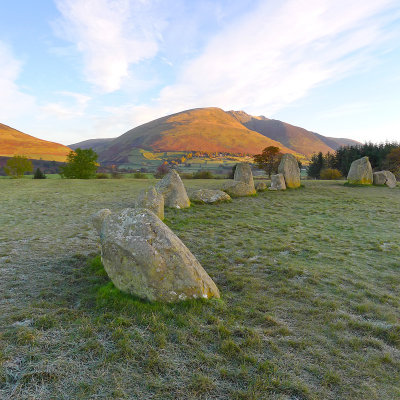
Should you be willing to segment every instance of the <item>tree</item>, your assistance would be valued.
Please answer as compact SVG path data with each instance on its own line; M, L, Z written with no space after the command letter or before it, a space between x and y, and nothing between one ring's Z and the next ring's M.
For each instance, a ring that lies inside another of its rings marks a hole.
M41 168L37 168L34 175L33 179L46 179L46 175L39 169Z
M11 176L13 178L18 178L16 179L22 178L25 172L31 172L33 169L32 161L28 160L26 156L19 155L15 155L7 160L6 165L4 169L7 175Z
M61 171L60 174L62 177L74 179L87 179L94 178L98 165L97 161L98 155L91 149L82 149L78 148L69 153L67 157L67 163L60 168Z
M396 147L398 148L393 148L387 156L385 161L385 165L389 171L393 172L394 174L398 175L400 170L400 147Z
M277 172L278 167L280 162L283 155L278 147L270 146L263 149L262 153L254 156L254 160L256 163L258 168L263 169L267 174L270 177L273 173Z
M312 154L311 159L309 166L307 168L307 175L310 177L314 178L319 179L321 171L324 167L324 157L321 151L317 154Z

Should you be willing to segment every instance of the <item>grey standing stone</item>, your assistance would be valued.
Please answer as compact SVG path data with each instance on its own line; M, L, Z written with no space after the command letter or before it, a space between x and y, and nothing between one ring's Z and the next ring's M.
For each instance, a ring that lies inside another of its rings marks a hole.
M242 182L248 185L253 188L254 188L254 182L250 164L248 163L240 163L236 165L236 167L234 175L234 181L241 182Z
M164 205L167 207L176 208L180 209L190 207L190 201L187 195L186 190L180 177L176 170L171 170L163 179L156 184L155 188L158 192L164 196Z
M286 190L285 178L284 178L283 174L277 174L271 176L271 185L269 189L270 190Z
M135 208L144 208L148 209L153 212L162 220L164 219L164 198L162 194L156 191L155 187L150 187L150 188L142 190L139 194L134 203Z
M175 234L152 212L146 209L132 209L124 210L117 214L109 214L103 221L100 234L102 261L108 275L116 287L125 292L150 301L175 302L186 299L220 297L218 288L194 256Z
M369 185L373 183L373 177L372 168L368 157L365 156L360 159L353 161L350 168L347 178L348 182L351 184Z
M285 183L287 188L297 188L301 186L300 177L300 171L296 157L293 155L288 153L283 155L280 164L278 168L278 173L284 175Z

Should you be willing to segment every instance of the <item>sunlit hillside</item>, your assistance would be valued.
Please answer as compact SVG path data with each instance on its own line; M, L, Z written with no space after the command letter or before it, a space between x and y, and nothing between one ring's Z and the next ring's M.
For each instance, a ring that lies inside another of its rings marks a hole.
M11 157L15 155L23 155L31 159L39 159L51 161L58 161L62 162L66 160L66 156L72 150L67 147L60 144L39 139L29 135L25 134L6 125L0 123L0 156Z
M193 151L258 154L266 146L277 146L285 153L295 153L294 151L273 140L247 128L231 115L218 108L199 108L185 111L158 119L137 127L110 142L105 150L100 153L100 160L122 162L128 158L133 148L140 148L158 151Z

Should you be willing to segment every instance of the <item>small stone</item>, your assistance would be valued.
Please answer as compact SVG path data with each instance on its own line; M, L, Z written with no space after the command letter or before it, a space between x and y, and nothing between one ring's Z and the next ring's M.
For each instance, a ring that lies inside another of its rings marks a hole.
M277 174L271 176L271 185L269 189L270 190L286 190L285 178L284 178L283 174Z
M190 193L190 200L195 203L204 204L214 204L231 201L231 197L226 193L220 190L200 189L194 191Z
M373 184L376 185L385 185L389 187L390 188L395 188L397 184L396 178L394 174L392 172L388 171L379 171L373 173Z
M267 189L267 184L264 182L258 182L255 184L255 188L257 192L259 192L263 191Z

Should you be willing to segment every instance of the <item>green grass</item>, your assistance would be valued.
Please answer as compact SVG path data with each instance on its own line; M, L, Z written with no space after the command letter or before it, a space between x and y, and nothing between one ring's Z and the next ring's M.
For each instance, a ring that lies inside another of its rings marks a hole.
M94 398L145 399L392 399L400 398L400 311L399 188L391 190L384 187L346 187L339 181L305 181L303 189L280 192L266 191L255 197L241 198L216 206L194 205L187 210L166 210L166 222L195 255L220 288L221 300L184 302L176 304L149 303L122 293L109 281L100 261L98 242L89 219L93 212L106 207L116 211L131 205L138 191L153 184L155 180L0 180L0 398L31 399L90 399ZM185 180L188 188L220 188L224 180Z

